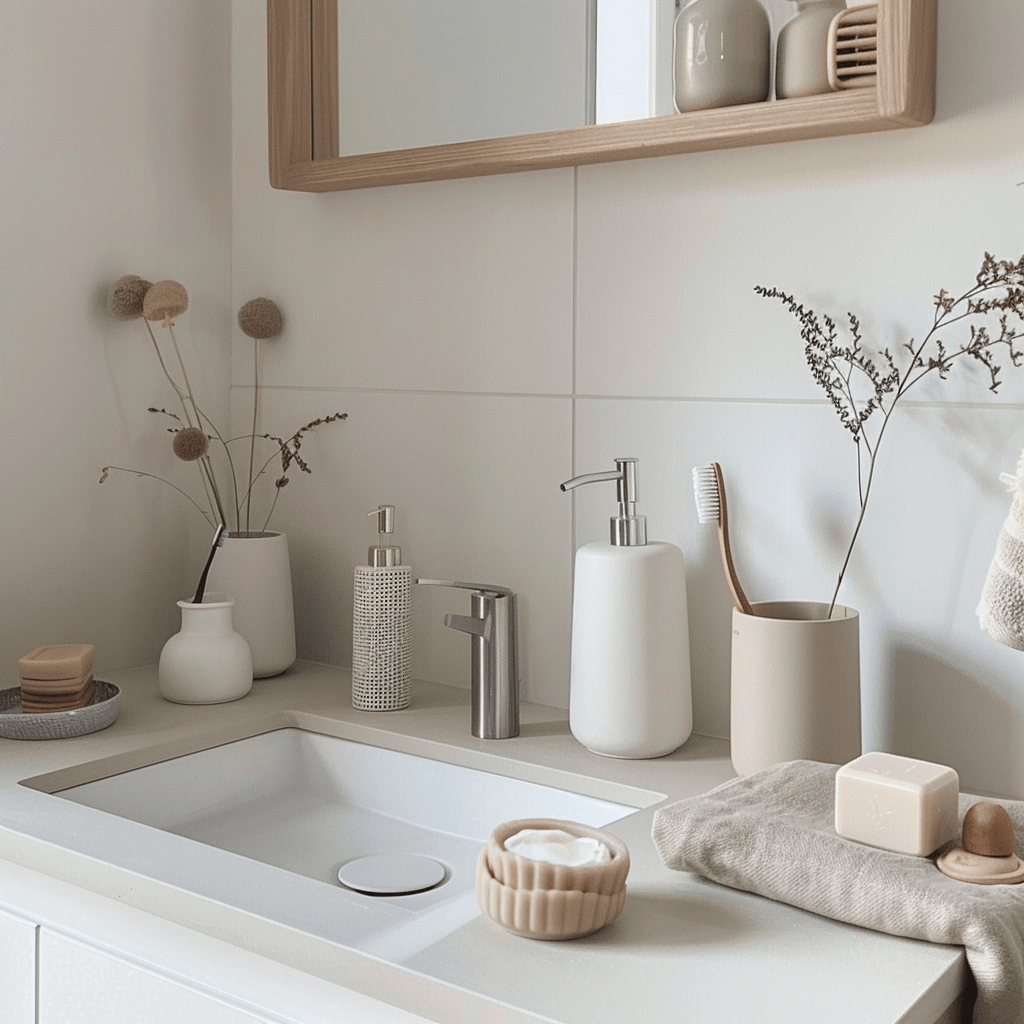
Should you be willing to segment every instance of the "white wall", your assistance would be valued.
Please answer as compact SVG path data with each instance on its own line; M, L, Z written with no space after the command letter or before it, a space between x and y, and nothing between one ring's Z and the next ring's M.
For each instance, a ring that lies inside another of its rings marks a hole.
M155 661L164 640L177 628L175 604L193 573L187 554L193 528L184 507L157 483L126 476L97 485L102 465L113 463L160 473L178 473L166 436L146 408L171 401L141 325L116 322L106 312L107 288L123 273L178 278L190 289L193 307L179 325L208 406L227 409L230 244L230 10L228 0L105 0L101 5L39 1L6 6L0 38L0 245L0 430L6 439L7 465L0 500L4 539L0 564L0 686L17 685L16 659L41 643L82 642L96 644L96 671Z
M532 700L567 703L572 552L577 544L604 537L613 494L588 487L572 502L557 486L572 473L609 468L615 455L639 455L651 536L678 542L687 556L696 728L720 736L728 733L729 599L721 577L713 531L695 523L689 469L717 458L726 469L738 568L752 598L828 599L856 507L853 446L809 376L795 321L752 293L755 284L777 285L839 316L852 308L875 335L893 343L928 328L935 291L969 286L985 250L1016 259L1024 245L1022 122L1024 7L1010 0L975 5L939 0L938 116L921 130L485 178L320 195L276 193L267 186L263 4L234 0L234 298L272 294L287 312L287 332L265 351L266 424L277 432L339 407L352 418L310 440L314 476L292 481L276 522L292 536L302 654L342 665L350 660L350 572L373 537L364 514L382 501L398 505L399 538L416 573L506 584L522 594L525 693ZM875 494L842 598L861 611L866 745L954 764L967 788L1024 794L1024 657L981 634L973 612L1009 501L997 474L1012 469L1024 441L1024 369L993 399L976 377L919 395L893 422L880 462ZM416 592L414 670L423 677L467 683L468 643L441 625L443 611L463 608L464 595ZM236 330L233 409L240 420L251 398L249 355Z

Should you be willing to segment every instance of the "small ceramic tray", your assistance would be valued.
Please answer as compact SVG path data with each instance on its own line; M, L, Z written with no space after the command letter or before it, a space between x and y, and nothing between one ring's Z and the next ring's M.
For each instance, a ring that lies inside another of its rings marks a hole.
M53 712L28 714L22 710L20 686L0 690L0 737L19 740L65 739L84 735L102 730L111 725L117 717L120 691L116 685L96 680L93 698L90 704L82 708Z

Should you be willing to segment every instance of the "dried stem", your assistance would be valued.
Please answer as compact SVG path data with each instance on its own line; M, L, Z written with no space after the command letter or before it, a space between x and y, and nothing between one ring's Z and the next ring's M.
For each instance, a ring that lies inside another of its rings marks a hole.
M255 338L253 342L254 360L254 384L252 430L250 438L250 455L248 485L245 498L246 504L246 531L250 529L251 496L254 479L253 475L255 454L255 446L257 426L257 416L259 393L259 346ZM276 505L276 494L274 503Z
M149 321L143 317L144 323L147 329L163 372L181 402L187 425L193 425L186 400L187 395L170 373L165 363L158 343Z
M198 410L202 420L213 434L223 449L230 471L234 501L236 529L241 530L240 510L241 506L238 491L237 475L229 446L229 441L225 439L215 424L202 410Z
M142 477L146 477L160 481L175 490L195 506L211 526L216 525L207 511L200 506L189 494L166 479L150 473L120 466L111 465L103 467L99 483L104 483L110 471L122 472Z
M185 385L186 392L198 420L199 414L194 395L188 376L186 367L173 329L174 323L170 317L165 316L164 321L164 326L169 332L178 362L182 372Z
M1016 344L1024 335L1019 324L1024 323L1024 255L1017 261L1001 261L986 253L974 284L957 298L942 290L934 298L935 310L931 327L920 342L905 342L902 369L887 347L872 355L865 351L858 318L848 313L850 343L840 344L835 323L827 315L820 318L785 292L758 286L754 290L763 297L777 299L800 321L806 359L816 382L823 388L856 443L859 511L829 605L831 618L862 525L873 484L879 447L897 402L924 377L936 372L940 379L946 379L955 361L966 356L982 364L989 376L989 391L998 392L1001 369L993 355L1002 348L1014 368L1024 364L1024 353ZM949 350L939 334L970 320L969 338L958 347ZM866 400L858 399L854 380L866 382L871 393ZM868 433L868 426L877 411L881 420L874 436Z
M305 425L286 440L267 433L258 436L274 442L278 450L266 460L252 478L251 489L255 483L267 470L276 457L281 457L282 475L275 483L276 490L272 505L276 505L280 490L289 483L287 472L293 461L303 473L312 473L311 469L299 454L302 444L303 435L318 426L347 419L348 413L337 413L319 418ZM263 529L271 516L269 513ZM241 439L233 437L232 441Z

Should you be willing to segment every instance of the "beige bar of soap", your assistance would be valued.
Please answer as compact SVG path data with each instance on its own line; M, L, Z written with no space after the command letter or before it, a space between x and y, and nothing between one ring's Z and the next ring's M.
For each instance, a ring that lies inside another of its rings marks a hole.
M959 781L957 773L950 767L882 752L869 752L841 767L836 774L835 807L835 829L840 836L886 850L918 856L927 856L957 836Z
M22 680L50 681L80 679L83 683L93 667L94 647L89 644L59 644L38 647L19 659L19 673Z

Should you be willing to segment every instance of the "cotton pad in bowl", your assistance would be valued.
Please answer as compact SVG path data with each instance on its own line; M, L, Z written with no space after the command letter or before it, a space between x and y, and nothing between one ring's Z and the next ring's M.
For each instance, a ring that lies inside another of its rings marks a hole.
M490 834L485 850L488 869L497 882L513 889L574 891L612 895L624 889L630 863L628 850L623 842L611 833L575 822L553 819L520 819L497 826Z
M612 860L608 846L595 838L575 836L561 829L524 829L507 838L503 846L506 850L526 859L573 867L581 867L608 863Z

